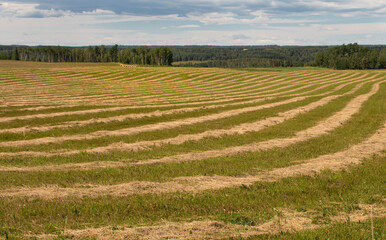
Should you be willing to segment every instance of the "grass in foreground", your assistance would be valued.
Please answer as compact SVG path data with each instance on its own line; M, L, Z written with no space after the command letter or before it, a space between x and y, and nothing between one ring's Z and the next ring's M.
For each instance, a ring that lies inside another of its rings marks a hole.
M0 238L15 239L25 239L25 234L37 234L41 233L61 235L64 229L80 229L107 226L113 230L121 226L157 225L165 221L182 222L196 220L215 220L238 225L257 225L269 221L280 214L279 208L300 212L317 212L311 221L323 228L310 231L304 231L292 234L284 233L273 235L258 236L250 239L320 239L328 238L369 239L369 222L359 223L346 222L332 225L332 217L338 215L342 212L351 213L361 208L361 204L374 204L385 207L385 200L386 151L383 155L371 157L362 164L350 167L347 171L335 172L326 171L317 176L312 177L302 176L284 179L271 183L256 183L251 186L245 186L195 193L178 193L138 195L115 197L111 195L80 198L76 196L49 200L18 197L0 197ZM72 171L19 173L5 172L0 174L0 190L15 186L39 186L50 183L65 186L73 186L80 183L112 184L140 180L163 181L178 176L205 175L238 175L292 164L296 161L342 150L365 139L384 123L386 106L385 99L385 83L380 91L365 103L359 113L341 127L324 136L283 149L274 149L267 151L208 159L198 162L165 164L156 166L144 166L132 168L101 169L90 171ZM188 142L178 146L165 146L135 153L128 153L116 151L105 154L82 154L65 157L41 158L7 158L1 159L2 164L25 166L30 165L116 160L128 157L143 160L154 157L167 156L194 150L198 151L236 145L284 136L290 136L295 132L310 126L343 107L356 93L286 122L257 133L249 133L242 136L230 136L219 139L208 138L198 142ZM246 114L233 119L224 119L197 126L175 129L187 133L194 133L206 129L231 126L237 123L251 121L257 117ZM135 137L106 139L89 143L84 142L80 148L111 143L117 140L135 141ZM142 139L150 139L161 138L163 134L174 136L179 132L160 131L145 135L140 134ZM384 219L375 219L376 238L384 238L384 230L379 228L386 223ZM269 116L277 111L295 107L296 104L265 112L265 116ZM37 146L36 150L47 150L50 146ZM358 91L369 91L370 83ZM75 150L77 142L67 145ZM106 66L105 71L112 71L113 66ZM112 124L111 130L121 127ZM57 144L57 149L68 146ZM96 75L104 77L104 72ZM68 131L60 134L72 134ZM163 86L157 85L155 89Z
M371 219L363 222L352 223L349 219L344 223L340 223L314 230L310 230L293 233L282 233L274 235L267 235L255 236L247 238L226 238L229 240L292 240L297 240L301 239L308 240L336 239L355 240L366 240L371 239L372 235L371 226ZM386 239L386 233L386 218L381 218L379 219L373 219L373 225L374 239Z
M375 157L358 166L351 167L349 170L335 173L327 171L316 177L303 177L289 178L273 183L257 183L249 187L245 186L214 191L206 191L197 194L181 193L119 197L105 196L94 198L83 198L71 197L63 199L47 200L38 199L32 200L25 198L2 198L0 204L0 235L21 236L30 231L34 233L60 233L64 228L67 220L66 227L70 229L81 229L85 227L116 226L125 225L129 226L157 224L162 219L169 221L185 221L205 219L219 220L231 223L246 224L260 224L267 221L277 214L276 208L285 208L300 211L317 211L321 216L313 221L320 223L329 223L329 218L341 212L350 212L359 208L357 204L384 204L383 200L385 194L383 177L386 173L386 156L381 157ZM238 219L248 219L248 221L238 221Z

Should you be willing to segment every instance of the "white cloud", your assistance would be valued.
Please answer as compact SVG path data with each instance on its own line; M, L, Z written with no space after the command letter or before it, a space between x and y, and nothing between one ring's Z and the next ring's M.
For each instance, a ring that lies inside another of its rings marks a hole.
M260 10L256 11L250 13L251 16L242 18L234 13L230 12L223 13L219 12L214 12L202 14L190 14L185 17L185 20L198 21L206 25L216 24L218 25L241 24L279 24L302 23L312 23L320 20L305 18L301 19L285 18L271 14L266 13L265 11Z
M38 9L39 4L17 3L6 2L2 2L0 6L0 17L5 18L44 18L57 17L61 17L65 15L70 15L73 14L69 11L58 10L50 9Z
M201 26L193 24L188 24L190 25L183 25L177 27L179 28L198 28Z
M43 9L36 3L16 3L9 0L0 4L0 29L1 35L0 44L34 44L64 45L127 44L159 44L176 45L199 44L240 45L273 44L284 45L295 44L299 45L340 44L344 42L358 42L378 44L384 44L386 37L385 25L386 19L382 21L378 19L386 14L385 0L369 0L367 5L365 1L354 0L349 4L348 0L336 1L311 1L307 0L281 1L241 1L238 5L229 0L211 0L207 3L219 8L211 8L204 12L189 13L184 15L170 14L134 15L124 11L120 12L98 8L85 11L74 11L49 8ZM360 21L356 16L369 16L370 14L379 18L372 22L355 24L338 24L342 16ZM286 12L282 11L277 14L278 9L287 8L295 6L304 7L308 9L314 8L316 10ZM256 3L267 4L271 7L258 9L244 7ZM194 1L194 4L205 6L206 0ZM335 23L329 24L334 14L339 16L333 19ZM362 13L361 8L367 10ZM130 28L135 23L136 27ZM332 10L326 13L326 9ZM115 30L113 26L119 26Z
M28 29L26 29L27 19L21 19L13 20L12 28L5 28L4 26L9 25L9 20L0 19L0 31L4 34L2 40L6 44L44 44L55 45L59 44L64 45L91 45L107 44L146 45L152 44L163 45L261 45L269 45L273 44L282 45L308 45L331 44L339 44L351 42L368 43L382 43L386 36L378 34L383 30L384 24L336 24L325 26L284 27L277 27L266 29L257 29L233 31L226 30L218 31L210 31L197 29L165 34L140 31L126 30L90 29L92 28L80 29L78 25L79 18L74 18L64 17L66 24L64 25L60 19L54 19L49 23L43 21L43 19L30 19L28 22ZM40 29L46 29L42 32ZM362 37L358 36L359 32Z

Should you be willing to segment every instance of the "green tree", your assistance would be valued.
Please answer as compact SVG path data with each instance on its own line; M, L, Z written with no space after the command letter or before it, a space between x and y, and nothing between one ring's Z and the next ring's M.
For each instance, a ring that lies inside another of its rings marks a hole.
M114 46L110 48L109 52L111 59L112 62L117 62L118 60L118 45L114 45Z
M370 50L369 48L360 46L356 43L353 44L343 45L335 47L330 49L326 52L317 54L314 61L314 65L323 67L327 67L337 69L374 69L383 66L381 63L382 59L377 49Z
M148 54L149 50L147 46L143 46L139 47L137 51L139 56L140 61L140 65L141 64L143 65L148 64Z
M382 69L386 69L386 49L383 49L380 53L378 58L377 67L377 68Z
M19 60L19 52L17 48L16 47L12 53L12 60Z
M367 53L368 63L368 67L371 69L376 69L377 67L378 60L379 56L379 52L376 50L372 50Z

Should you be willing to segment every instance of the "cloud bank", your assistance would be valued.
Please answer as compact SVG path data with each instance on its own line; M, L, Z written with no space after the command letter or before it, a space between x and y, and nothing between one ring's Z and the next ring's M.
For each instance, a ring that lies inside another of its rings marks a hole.
M112 0L108 1L96 0L10 0L0 1L0 32L5 33L0 40L0 44L39 44L60 45L133 44L137 45L146 44L179 45L201 44L220 45L255 45L259 44L304 45L337 44L352 42L357 42L365 44L384 44L386 37L386 0L342 0L338 1L326 0L276 0L272 1L262 0L243 0L239 1L221 0L198 0L194 1L180 0L143 0L139 1L127 0Z

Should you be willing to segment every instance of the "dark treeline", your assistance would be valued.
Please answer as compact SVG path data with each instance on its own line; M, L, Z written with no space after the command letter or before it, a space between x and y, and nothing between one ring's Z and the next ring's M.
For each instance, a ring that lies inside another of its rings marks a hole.
M289 61L296 64L300 63L303 65L313 62L317 53L325 51L332 47L324 46L169 46L170 52L165 52L163 47L151 46L147 47L133 46L119 46L118 51L118 61L126 63L139 64L143 62L158 62L165 62L166 58L169 63L172 56L172 62L187 61L197 61L247 59L272 59L285 61ZM0 46L0 59L11 59L13 51L18 48L20 60L51 61L63 61L96 62L114 62L116 54L112 52L115 46L102 46L92 47L42 47L14 46ZM162 48L164 58L155 57L157 50ZM257 60L261 62L266 60Z
M321 52L316 55L314 65L316 66L337 69L386 69L386 48L375 48L371 49L368 47L364 47L360 46L356 43L346 45L344 44L340 46L334 47L325 52Z
M118 58L120 62L128 64L157 65L170 65L173 61L173 54L169 47L163 47L149 48L144 46L139 48L123 49L118 51Z
M219 60L197 61L192 61L177 63L173 66L186 67L210 67L231 68L241 68L264 67L296 67L303 66L303 63L290 60L273 59L257 58L252 58L248 59L241 59Z
M49 47L43 46L39 47L19 46L0 46L0 59L15 59L30 61L57 62L119 62L128 64L155 65L169 65L173 62L186 62L178 64L178 66L211 67L283 67L314 66L327 67L341 69L349 68L353 69L376 68L385 68L384 58L386 45L373 45L361 47L356 44L350 44L336 47L332 46L221 46L171 46L167 47L151 46L147 47L135 46L116 46L70 47Z
M170 48L173 52L175 62L182 61L197 61L220 60L243 59L270 59L285 60L304 64L313 62L317 53L328 50L331 47L325 46L176 46Z
M118 62L129 64L154 65L171 65L173 59L173 55L171 51L168 47L163 47L149 48L145 46L134 48L119 49L117 45L106 47L103 45L99 46L82 48L74 48L58 46L54 47L49 46L45 47L18 47L12 46L8 47L0 47L0 59L7 59L29 61L52 62Z

